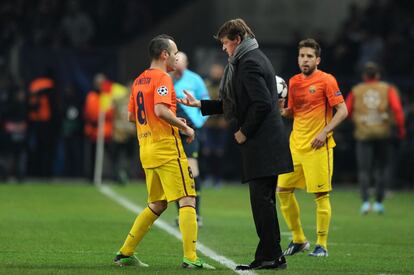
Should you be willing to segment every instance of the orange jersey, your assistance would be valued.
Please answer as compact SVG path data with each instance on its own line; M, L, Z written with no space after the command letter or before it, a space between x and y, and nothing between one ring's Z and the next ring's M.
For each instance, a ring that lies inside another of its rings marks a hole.
M163 71L158 69L147 69L134 81L127 110L135 116L137 132L140 148L140 157L143 168L152 168L160 166L173 159L185 158L185 154L182 145L178 129L156 116L154 106L161 103L166 105L175 115L176 111L176 95L171 77Z
M311 143L316 137L331 120L333 116L333 107L338 104L344 101L336 80L332 75L319 70L316 70L313 74L307 77L302 74L298 74L292 77L289 82L288 107L292 110L294 119L293 128L290 139L290 146L292 151L307 152L312 150ZM327 143L329 148L335 147L335 142L331 132L327 137Z

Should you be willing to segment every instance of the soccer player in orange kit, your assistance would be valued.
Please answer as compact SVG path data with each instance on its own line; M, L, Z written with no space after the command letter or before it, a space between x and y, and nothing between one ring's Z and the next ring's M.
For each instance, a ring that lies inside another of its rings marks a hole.
M300 42L298 47L299 51L298 62L301 72L291 78L289 82L288 107L283 109L284 99L280 101L282 117L294 117L293 128L290 138L290 146L294 167L294 171L290 173L279 175L277 193L279 199L281 211L293 236L293 240L284 252L285 256L293 255L299 252L309 249L310 245L304 234L301 224L299 207L294 192L295 188L306 189L307 193L315 193L316 211L316 227L317 235L316 246L310 256L328 257L327 240L331 215L331 207L329 197L329 193L332 189L331 181L333 168L333 148L335 144L333 137L333 129L341 123L347 116L347 109L336 80L333 76L318 69L321 50L319 45L314 39L307 39ZM332 114L335 107L336 113Z
M178 201L180 206L179 213L179 227L182 234L184 256L182 264L182 268L197 268L212 269L215 268L203 262L196 254L197 228L195 205L196 192L191 170L184 152L179 132L187 136L187 142L191 142L194 138L194 130L185 124L184 120L176 117L176 96L171 78L167 72L174 71L178 49L172 37L165 35L159 35L151 40L149 47L149 54L151 61L151 66L137 77L133 84L128 108L129 112L128 119L136 124L140 150L140 159L146 175L146 181L148 193L148 205L137 217L122 247L115 257L114 262L119 265L130 265L147 266L134 255L134 251L151 226L167 207L169 202Z

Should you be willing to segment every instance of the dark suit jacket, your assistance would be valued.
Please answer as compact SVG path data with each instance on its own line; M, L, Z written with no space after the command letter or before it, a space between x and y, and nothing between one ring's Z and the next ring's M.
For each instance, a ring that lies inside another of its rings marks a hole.
M275 77L275 73L270 61L258 48L245 54L235 65L235 72L233 81L236 104L236 118L238 126L247 137L247 141L240 145L243 171L242 180L244 182L259 178L272 176L293 171L293 166L289 147L287 134L280 115ZM203 115L218 114L223 113L222 101L218 100L201 100L201 110Z

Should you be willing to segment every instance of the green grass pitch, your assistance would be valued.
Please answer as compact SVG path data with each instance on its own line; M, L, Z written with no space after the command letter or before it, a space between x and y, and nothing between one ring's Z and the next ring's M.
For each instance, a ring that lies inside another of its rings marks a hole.
M181 243L176 239L157 227L153 227L141 244L138 250L140 259L151 266L145 269L134 267L121 268L113 265L112 260L123 241L136 215L105 196L92 186L78 183L58 183L50 184L38 182L27 184L0 184L0 274L184 274L194 273L215 274L236 274L229 269L200 254L207 262L216 266L217 270L200 271L182 270L180 266L182 255ZM365 217L359 214L360 200L356 189L336 189L331 195L333 213L329 241L329 257L324 259L309 257L304 253L288 258L288 270L278 272L284 274L414 274L414 193L394 193L385 201L386 213L382 216L371 213ZM252 260L257 240L249 206L247 185L227 185L220 189L204 189L202 193L202 215L204 219L204 225L199 231L199 240L209 248L237 263L247 263ZM306 235L313 245L315 240L315 210L313 196L298 191L298 198L301 208L302 221ZM111 186L113 190L138 205L145 206L146 191L145 185L135 183L125 187ZM171 204L161 218L172 225L177 214L175 205ZM279 212L283 248L289 243L289 236L284 220ZM272 273L270 271L254 271L258 274Z

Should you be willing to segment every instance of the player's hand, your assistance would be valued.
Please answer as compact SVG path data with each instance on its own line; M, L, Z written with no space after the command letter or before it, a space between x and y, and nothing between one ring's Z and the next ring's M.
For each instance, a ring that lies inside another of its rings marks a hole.
M289 108L285 108L286 99L285 98L281 98L279 99L278 100L278 104L281 116L284 117L290 117L290 112Z
M286 102L285 98L279 98L278 101L279 109L281 110L285 108L285 102Z
M326 141L327 134L324 129L321 133L319 133L317 137L312 141L311 146L314 149L318 149L324 145Z
M280 108L280 115L283 117L287 117L288 115L288 109L286 108Z
M192 128L187 126L185 129L186 130L181 130L181 132L182 134L187 136L186 141L187 143L191 143L194 140L195 136L195 132Z
M285 118L291 118L292 116L292 114L291 109L287 108L281 108L280 111L280 115Z
M238 144L242 144L246 142L247 138L243 133L241 130L238 130L234 135L235 139Z
M187 125L187 123L186 119L181 117L177 117L177 119L181 121L185 124Z
M198 100L194 98L192 94L185 90L183 90L183 91L186 96L185 98L177 98L177 102L179 102L181 104L192 107L201 107L201 102Z

